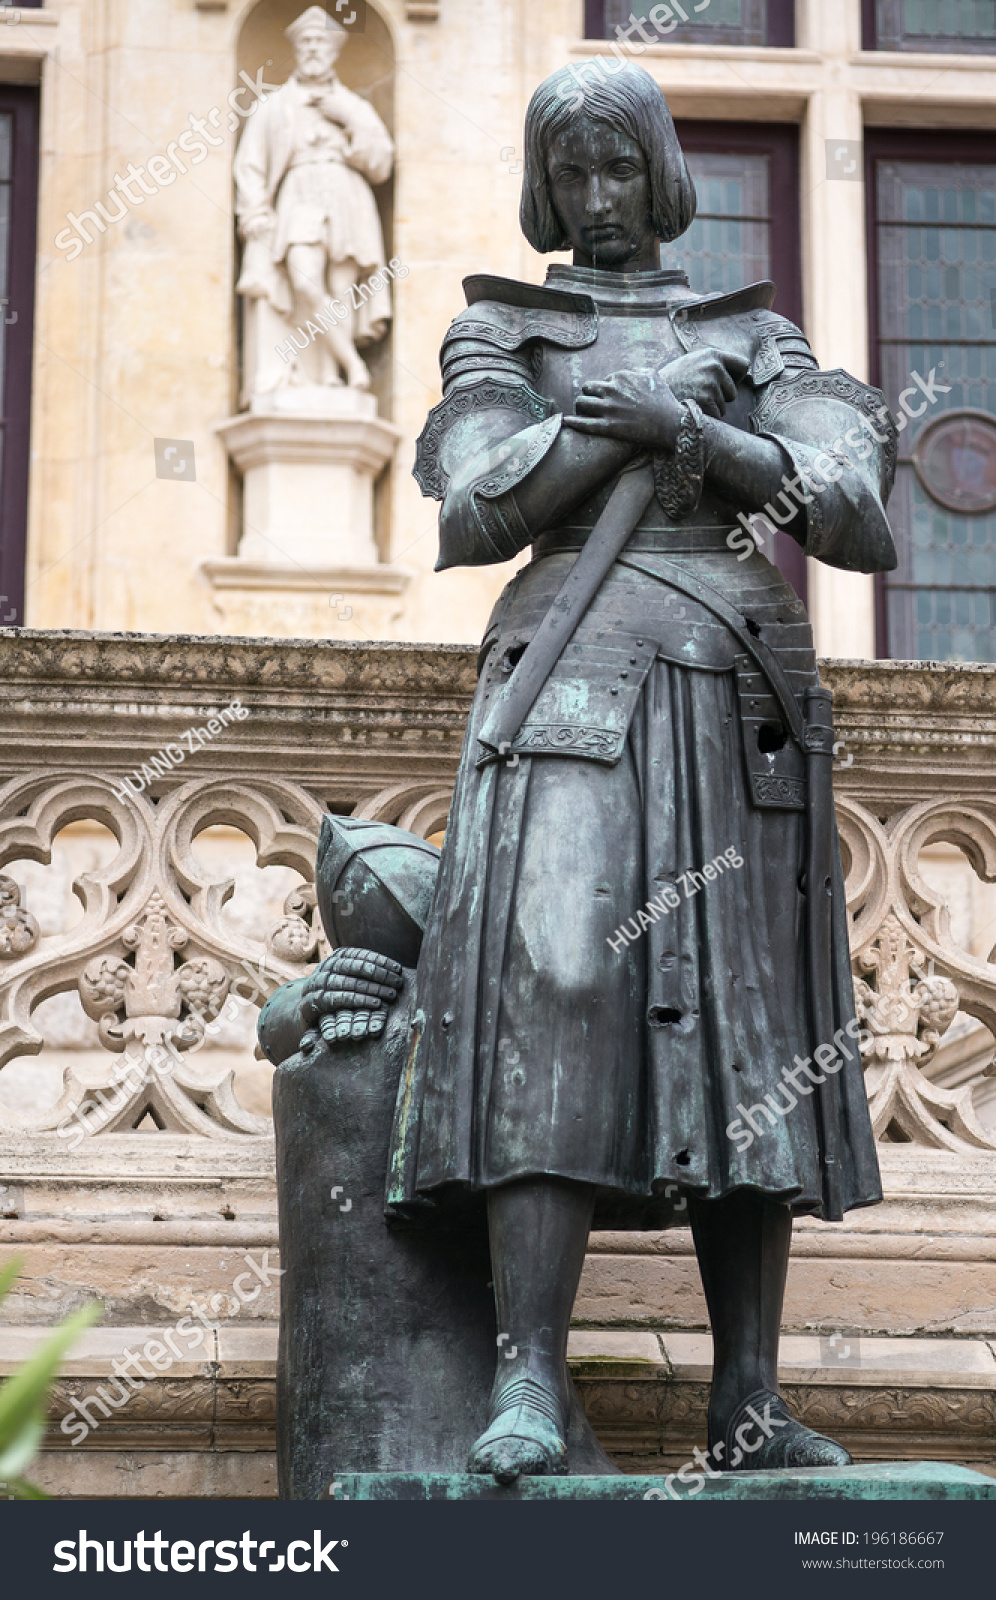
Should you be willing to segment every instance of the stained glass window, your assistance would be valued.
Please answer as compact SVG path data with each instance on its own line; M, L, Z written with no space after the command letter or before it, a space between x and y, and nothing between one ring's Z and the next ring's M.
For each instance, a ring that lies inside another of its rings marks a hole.
M588 0L586 7L586 35L590 38L618 39L636 44L671 43L753 46L764 45L791 46L794 42L794 0L667 0L664 4L648 0Z
M769 157L762 154L686 152L686 160L697 191L698 211L689 233L661 250L664 267L680 267L688 274L691 287L698 292L729 291L771 276Z
M900 567L886 578L887 653L894 658L996 662L996 386L996 165L878 160L875 179L878 276L877 315L881 384L901 427L899 468L890 513L899 549Z
M996 53L996 0L874 0L874 47L883 50L933 51L948 53Z

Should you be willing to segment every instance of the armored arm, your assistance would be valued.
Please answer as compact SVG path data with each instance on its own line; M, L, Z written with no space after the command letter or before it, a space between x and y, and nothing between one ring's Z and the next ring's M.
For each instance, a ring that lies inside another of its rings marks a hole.
M759 441L769 441L782 450L791 462L791 472L784 477L775 520L788 527L808 555L841 569L865 572L891 571L898 562L886 507L894 483L899 434L882 394L839 370L789 373L767 387L750 421Z
M839 370L821 372L803 333L791 323L769 311L754 314L751 378L760 398L750 418L750 432L708 418L704 424L707 478L732 505L769 516L796 539L807 555L844 569L870 572L894 569L897 560L885 509L894 481L898 435L882 394Z
M531 392L502 397L503 413L480 414L464 427L455 428L452 443L458 463L444 495L440 518L440 554L437 571L453 565L474 565L508 561L619 471L634 454L632 445L620 441L585 439L562 427L562 416L554 411L543 420L508 431L510 424L529 415L539 398ZM489 383L480 399L494 401L496 392Z
M443 400L430 415L418 445L415 475L424 493L442 501L438 568L506 562L603 484L615 476L635 452L632 443L581 437L562 428L563 416L534 387L538 341L542 339L565 348L584 348L598 336L595 307L578 296L551 296L537 289L530 305L476 302L454 322L442 348ZM543 311L546 299L589 308ZM530 291L530 286L511 285L512 290Z

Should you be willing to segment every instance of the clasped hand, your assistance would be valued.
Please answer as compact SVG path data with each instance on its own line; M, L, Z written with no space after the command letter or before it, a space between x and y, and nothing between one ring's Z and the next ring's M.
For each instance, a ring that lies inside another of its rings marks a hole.
M653 451L674 451L681 422L681 402L694 399L708 417L722 418L728 404L735 399L739 380L746 374L749 364L744 358L704 349L682 356L657 371L650 369L622 370L605 380L584 384L576 403L576 415L564 417L564 425L580 433L626 441Z
M361 948L348 947L336 950L311 973L302 990L301 1017L311 1031L302 1039L315 1043L318 1031L328 1044L376 1037L383 1033L388 1017L388 1008L396 1001L404 980L402 967L392 959Z

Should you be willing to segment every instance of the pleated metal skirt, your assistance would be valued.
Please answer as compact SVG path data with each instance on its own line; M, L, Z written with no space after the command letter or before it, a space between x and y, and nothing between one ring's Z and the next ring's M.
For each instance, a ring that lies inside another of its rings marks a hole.
M747 790L733 674L656 661L644 687L624 755L614 768L568 757L524 757L476 769L479 701L471 714L433 913L423 946L416 988L424 1019L413 1053L393 1155L395 1182L408 1198L439 1196L456 1186L476 1190L543 1174L596 1185L598 1226L665 1227L682 1191L713 1198L746 1186L783 1199L798 1213L840 1215L827 1201L825 1174L836 1165L844 1210L882 1198L857 1042L844 1030L854 1017L841 873L835 861L833 916L833 1013L843 1066L817 1090L801 1071L792 1088L781 1073L825 1042L810 1037L803 884L805 814L753 808ZM834 1097L835 1115L820 1115L822 1096Z

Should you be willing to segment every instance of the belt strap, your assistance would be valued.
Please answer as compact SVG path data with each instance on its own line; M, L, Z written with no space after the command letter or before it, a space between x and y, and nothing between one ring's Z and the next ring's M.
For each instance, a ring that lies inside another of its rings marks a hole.
M488 714L477 738L485 748L478 764L485 764L509 748L605 578L643 515L655 492L653 469L642 456L623 470L599 519L564 580L554 600L518 662L509 681Z

